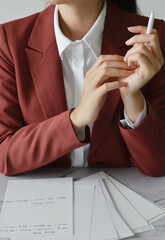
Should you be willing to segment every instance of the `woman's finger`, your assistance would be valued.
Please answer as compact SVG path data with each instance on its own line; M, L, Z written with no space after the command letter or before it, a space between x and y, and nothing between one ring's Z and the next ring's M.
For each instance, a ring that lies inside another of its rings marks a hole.
M138 69L139 76L142 78L144 77L146 80L146 82L150 80L160 69L158 69L158 66L154 65L150 62L146 56L140 53L135 53L137 54L130 55L128 61L134 61L132 62L137 61L139 63L140 67Z
M127 64L130 65L130 62L128 60L130 55L137 54L135 53L140 53L146 56L151 63L151 64L155 65L153 64L160 64L157 59L149 50L144 44L139 44L135 46L126 53L124 60L129 63Z
M126 87L127 85L127 83L125 82L120 81L117 81L113 82L107 82L102 85L98 88L99 95L100 97L104 96L107 92L117 89L121 88L122 87Z
M123 70L121 69L126 70L131 70L135 68L135 66L128 66L128 64L124 61L122 62L105 62L101 65L99 66L98 70L112 68L120 69Z
M142 43L147 43L148 48L152 51L152 55L153 54L157 57L159 62L161 63L159 64L163 64L164 62L160 46L159 39L157 35L158 34L139 34L141 35L136 35L130 39L126 41L127 46L128 45L132 45Z
M146 34L147 28L148 27L144 26L138 25L140 26L131 26L127 28L130 32L135 33L137 33ZM152 33L156 33L155 34L158 32L156 31L158 30L154 29L153 28Z
M159 43L159 40L157 34L138 34L140 35L135 35L131 38L129 39L125 42L127 46L128 45L133 45L137 43L147 43L149 44L153 41L157 43Z
M101 85L108 79L110 80L108 81L112 81L117 77L127 77L134 73L134 70L127 70L112 68L109 68L105 69L98 69L95 73L90 76L88 80L90 81L91 88L92 87L97 87Z
M90 74L96 70L99 66L105 62L123 62L124 56L116 55L100 55L98 59L92 67L87 73L86 76L90 75Z

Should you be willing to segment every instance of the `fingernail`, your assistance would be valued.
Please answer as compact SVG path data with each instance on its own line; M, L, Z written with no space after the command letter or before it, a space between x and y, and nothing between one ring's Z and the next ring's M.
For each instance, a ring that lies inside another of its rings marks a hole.
M132 41L128 40L124 43L127 45L131 43L131 42Z
M127 86L129 84L127 82L123 82L123 86Z
M134 62L135 67L136 66L138 66L140 65L136 62Z
M138 66L133 65L129 66L133 69L137 67Z

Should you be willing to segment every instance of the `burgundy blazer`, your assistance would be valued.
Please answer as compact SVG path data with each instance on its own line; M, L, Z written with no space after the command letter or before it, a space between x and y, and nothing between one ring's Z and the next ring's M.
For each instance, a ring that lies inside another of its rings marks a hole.
M86 129L86 138L84 142L79 142L74 132L70 119L70 114L71 110L67 110L62 70L61 60L59 56L54 33L54 5L51 5L43 11L21 19L16 20L0 25L0 172L6 175L12 175L38 168L46 165L62 167L70 166L70 157L69 152L90 142L90 149L88 159L89 166L116 167L127 167L136 166L142 173L152 176L159 176L165 174L165 67L146 85L141 89L147 101L148 115L144 121L134 130L121 128L120 119L122 118L123 104L118 90L109 92L107 99L93 127L92 137L90 138L88 126ZM124 56L130 47L125 45L125 41L133 35L127 31L127 27L134 25L147 25L148 18L125 12L111 3L108 2L102 46L102 54L118 54ZM155 27L158 31L162 52L165 57L165 22L162 20L155 20Z

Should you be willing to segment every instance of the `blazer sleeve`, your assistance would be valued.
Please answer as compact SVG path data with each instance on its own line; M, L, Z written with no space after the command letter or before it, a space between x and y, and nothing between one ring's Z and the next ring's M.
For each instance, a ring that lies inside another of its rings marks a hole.
M83 146L89 142L90 135L88 127L86 130L86 139L82 142L79 141L74 132L70 119L70 114L71 110L66 111L58 115L41 122L29 125L25 125L19 104L14 64L13 58L9 49L3 25L0 25L0 172L5 175L13 175L41 167L50 163L63 156L76 148Z
M157 73L153 79L148 83L147 90L145 97L147 104L148 114L144 121L134 130L130 129L125 129L119 124L120 131L129 151L130 155L130 159L132 162L141 172L150 176L158 176L165 175L165 64L159 73ZM165 59L165 23L163 20L159 20L158 33L162 52Z

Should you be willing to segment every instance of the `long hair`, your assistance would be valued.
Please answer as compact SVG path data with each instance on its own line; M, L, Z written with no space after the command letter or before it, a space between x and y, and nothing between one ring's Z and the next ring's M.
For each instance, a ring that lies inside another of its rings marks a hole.
M136 0L108 0L106 1L110 1L117 5L117 6L127 12L134 13L138 14L139 10L137 6L137 4Z

